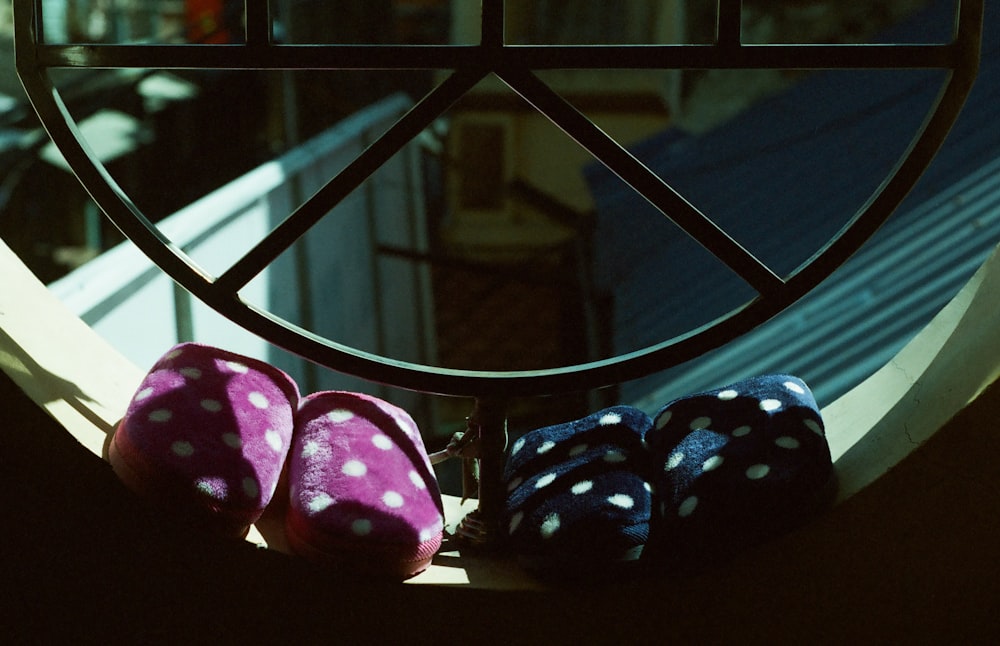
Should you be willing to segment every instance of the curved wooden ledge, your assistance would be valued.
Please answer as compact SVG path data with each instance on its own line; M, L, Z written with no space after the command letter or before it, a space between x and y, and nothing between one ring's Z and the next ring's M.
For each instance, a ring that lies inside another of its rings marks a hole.
M995 331L1000 329L1000 255L995 251L952 302L886 366L824 410L830 441L841 482L840 503L862 491L910 455L979 396L1000 374L1000 341ZM4 275L4 287L0 292L0 367L24 393L92 454L99 457L107 434L120 417L144 371L129 362L58 302L6 246L0 244L0 275ZM412 582L499 590L540 588L510 564L443 551L431 569ZM448 497L449 525L465 515L456 499ZM261 533L253 533L250 539L263 542ZM280 536L271 546L281 551Z

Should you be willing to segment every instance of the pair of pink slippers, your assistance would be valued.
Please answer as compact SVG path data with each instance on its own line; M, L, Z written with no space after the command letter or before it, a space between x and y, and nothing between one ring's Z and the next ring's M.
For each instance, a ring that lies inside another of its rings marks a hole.
M298 387L288 375L269 364L205 345L186 343L174 347L157 361L140 385L107 447L107 460L126 486L160 505L178 512L200 526L223 536L243 537L267 510L278 510L289 549L312 561L395 579L410 578L427 568L443 539L443 509L437 482L416 424L404 410L377 398L353 392L325 391L300 398Z

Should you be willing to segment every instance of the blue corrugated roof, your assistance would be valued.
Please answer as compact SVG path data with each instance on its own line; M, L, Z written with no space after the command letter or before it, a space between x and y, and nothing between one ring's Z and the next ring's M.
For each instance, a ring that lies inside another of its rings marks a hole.
M941 152L895 215L847 264L804 299L768 323L696 361L622 386L623 401L660 400L721 384L756 372L779 371L795 372L810 382L821 401L828 402L883 364L953 296L1000 239L1000 128L996 124L996 106L1000 104L1000 6L987 2L981 71L973 92ZM699 136L670 130L637 145L632 152L778 273L791 271L813 253L859 209L903 153L941 87L944 73L929 71L832 71L812 74L781 94L767 99L716 130ZM613 343L617 353L655 344L723 314L754 296L749 287L601 166L586 169L599 214L595 250L598 286L614 292ZM881 38L888 42L929 42L950 22L954 2L938 2Z

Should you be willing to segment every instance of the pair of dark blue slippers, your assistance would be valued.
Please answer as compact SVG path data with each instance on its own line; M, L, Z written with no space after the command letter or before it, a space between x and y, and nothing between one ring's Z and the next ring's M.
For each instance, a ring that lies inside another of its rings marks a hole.
M504 523L509 548L531 572L552 578L598 579L651 570L690 574L727 560L748 547L796 527L832 501L836 488L836 479L819 409L806 383L791 375L766 375L676 400L662 407L653 418L630 406L614 406L575 421L530 431L512 444L506 465L507 502Z

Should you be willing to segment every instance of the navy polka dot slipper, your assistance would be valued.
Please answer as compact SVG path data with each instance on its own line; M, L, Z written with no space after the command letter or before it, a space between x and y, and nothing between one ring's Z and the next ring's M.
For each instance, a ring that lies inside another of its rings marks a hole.
M504 476L508 493L504 522L509 550L518 557L526 569L536 574L556 578L599 579L625 572L637 562L648 538L651 507L651 488L648 477L648 460L642 439L653 423L643 411L625 406L615 406L578 420L531 431L514 442L506 463Z
M654 418L654 426L646 438L654 462L657 511L648 550L662 565L692 572L732 556L743 549L799 525L832 500L837 485L819 408L804 381L790 375L770 375L744 380L730 386L679 399L663 407Z
M290 500L285 527L291 550L315 563L388 579L407 579L426 569L443 542L443 508L438 485L417 426L405 411L377 398L357 393L331 391L305 396L298 412L288 470Z
M190 343L176 346L160 358L144 378L107 446L107 458L116 474L131 489L198 525L226 536L245 537L250 525L259 518L274 494L291 441L294 415L300 397L295 383L285 373L262 362L208 346Z

